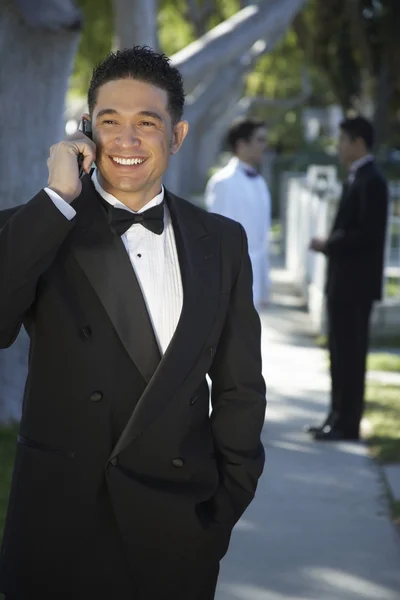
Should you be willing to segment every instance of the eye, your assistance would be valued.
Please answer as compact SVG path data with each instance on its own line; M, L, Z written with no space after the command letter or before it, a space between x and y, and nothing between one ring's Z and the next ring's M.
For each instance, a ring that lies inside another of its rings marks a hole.
M138 124L141 125L142 125L146 127L150 127L155 126L155 123L148 121L142 121Z
M117 122L115 120L107 119L103 121L103 124L116 124Z

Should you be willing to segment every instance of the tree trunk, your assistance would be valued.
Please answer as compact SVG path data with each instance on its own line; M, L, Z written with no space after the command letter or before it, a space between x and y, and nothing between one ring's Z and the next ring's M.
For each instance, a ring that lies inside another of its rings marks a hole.
M30 11L24 11L24 2L18 1L17 6L10 0L3 0L0 9L0 54L8 59L3 61L0 73L0 88L3 122L0 143L0 208L3 209L24 203L47 184L47 160L50 146L64 136L63 123L64 104L68 83L79 38L79 14L69 1L64 2L64 9L69 5L71 10L64 13L65 19L57 20L57 11L49 10L48 15L52 22L46 21L46 14L38 21L38 10L31 13L36 21L30 20ZM27 335L22 333L10 349L0 351L0 423L19 418L26 372L27 356ZM42 0L41 7L45 13L47 8L56 8L57 2L46 2ZM26 6L31 9L32 5L26 1Z
M394 85L393 78L390 67L390 62L388 57L384 55L382 58L379 73L377 80L373 121L374 125L375 139L375 147L377 148L388 140L389 128L390 108L394 91Z
M366 22L362 14L363 8L361 0L350 0L344 4L349 19L350 27L350 32L352 39L352 44L354 48L357 48L361 58L360 62L372 75L374 68L372 50L366 27Z
M376 88L374 96L375 104L374 124L375 128L375 145L387 144L390 133L389 129L394 107L393 100L398 80L399 58L399 52L400 48L398 35L400 23L400 8L397 0L386 3L383 17L380 23L380 45L381 49L380 56L379 69L376 79Z
M266 52L266 44L257 42L242 58L222 71L221 75L215 80L204 95L187 108L186 116L191 123L195 124L191 131L191 141L194 141L196 150L196 158L190 170L182 173L180 184L184 189L191 189L192 182L196 182L198 187L202 188L205 176L217 157L228 125L232 119L233 113L244 93L245 87L245 74L249 72L258 58ZM192 189L191 191L197 192L201 189Z
M249 6L215 28L198 40L172 57L173 64L178 67L183 75L188 99L185 117L190 123L190 131L183 151L174 157L165 178L165 184L178 194L189 196L203 189L208 170L212 165L218 152L221 140L216 138L226 127L230 112L226 111L217 115L220 106L232 107L242 95L243 77L251 68L252 62L250 49L261 39L265 37L268 41L266 51L271 51L307 0L264 0L259 6ZM243 63L242 57L247 54L249 58L247 65ZM266 52L264 44L261 52ZM217 114L214 119L212 113Z
M146 45L156 50L158 49L157 25L157 0L114 0L115 38L115 47L119 49L130 48L136 45Z

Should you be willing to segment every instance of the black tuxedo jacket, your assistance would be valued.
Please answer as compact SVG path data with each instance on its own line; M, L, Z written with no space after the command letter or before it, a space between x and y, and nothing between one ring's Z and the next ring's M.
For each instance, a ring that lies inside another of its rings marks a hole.
M89 176L84 177L82 195L73 203L78 215L68 222L43 190L24 206L0 213L0 344L3 349L13 343L23 323L30 337L29 367L9 507L0 562L0 591L15 599L37 596L44 600L79 598L124 598L191 600L201 580L226 552L231 529L252 499L263 468L264 454L260 438L265 409L265 385L261 374L260 323L252 301L252 277L244 231L238 223L203 211L167 192L166 197L173 221L184 290L183 310L174 337L161 361L142 294L122 241L111 232ZM209 389L205 378L208 373L212 381L212 413L209 417ZM132 574L137 595L132 597L127 572Z
M327 294L333 299L348 300L352 298L358 301L363 299L369 302L380 299L382 295L382 286L384 262L385 235L386 231L388 207L388 193L386 181L377 168L373 160L358 169L353 183L344 185L342 196L332 230L327 245L328 267L327 282Z

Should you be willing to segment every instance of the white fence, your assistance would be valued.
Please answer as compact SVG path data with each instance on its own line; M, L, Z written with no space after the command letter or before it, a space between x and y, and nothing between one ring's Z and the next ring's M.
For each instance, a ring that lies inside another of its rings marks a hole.
M341 185L337 178L336 168L332 166L311 166L306 175L291 173L285 174L282 183L282 206L284 218L284 231L286 266L299 290L305 298L315 333L325 333L325 306L324 292L326 273L326 260L323 255L308 251L310 239L315 236L326 237L329 233L341 193ZM400 335L400 182L391 182L390 187L390 203L386 245L384 299L375 305L372 320L372 336L382 338L391 335Z

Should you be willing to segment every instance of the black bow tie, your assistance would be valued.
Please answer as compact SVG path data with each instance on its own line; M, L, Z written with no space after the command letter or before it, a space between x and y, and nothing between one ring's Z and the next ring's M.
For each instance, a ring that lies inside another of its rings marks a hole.
M250 178L255 178L259 176L259 174L256 170L244 169L243 168L244 173Z
M117 235L121 236L134 224L140 224L147 229L158 235L162 234L164 230L164 201L154 207L140 213L133 213L124 209L117 208L109 203L101 197L100 197L107 214L110 226Z

